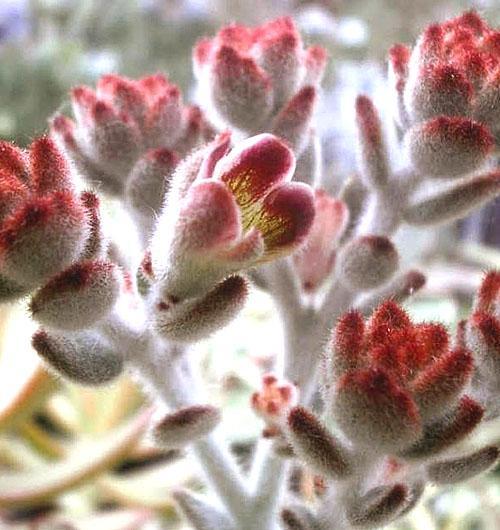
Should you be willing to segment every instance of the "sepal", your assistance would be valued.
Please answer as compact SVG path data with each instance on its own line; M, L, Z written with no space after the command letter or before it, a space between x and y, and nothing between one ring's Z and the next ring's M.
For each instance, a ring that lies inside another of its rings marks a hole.
M219 284L205 295L200 298L177 302L171 298L158 299L154 311L153 324L157 332L164 337L175 342L195 342L207 337L225 326L238 314L245 304L248 293L248 283L242 276L231 276Z
M330 434L313 413L303 407L297 406L288 413L286 434L296 454L300 456L314 471L329 478L342 479L352 474L353 470L351 458L347 450L337 438Z
M183 447L204 437L214 430L221 421L221 413L219 409L210 405L193 405L178 410L172 413L166 415L153 427L152 436L156 444L166 448L176 448Z
M123 369L123 358L98 335L92 332L80 332L67 335L50 332L41 329L34 334L31 344L43 360L60 375L71 381L82 385L97 386L107 384L120 375Z
M498 447L494 446L488 446L470 454L456 458L442 461L434 463L428 466L427 471L428 476L431 481L437 484L453 484L467 480L487 471L497 463L500 455L500 451Z
M30 310L33 318L45 326L63 330L76 330L90 327L106 316L112 309L118 297L121 286L121 281L119 273L115 265L109 261L91 261L79 262L71 266L53 278L39 290L35 294L30 303Z

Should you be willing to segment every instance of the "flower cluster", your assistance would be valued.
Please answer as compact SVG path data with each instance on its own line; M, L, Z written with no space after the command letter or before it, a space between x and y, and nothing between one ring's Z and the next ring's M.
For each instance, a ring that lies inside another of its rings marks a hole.
M155 212L159 211L162 199L173 171L181 158L193 148L212 137L214 132L207 123L198 107L183 105L180 90L161 74L154 75L135 80L109 73L99 80L95 91L86 85L72 89L71 100L75 121L59 114L52 119L52 133L87 182L100 185L106 192L124 197L145 227L146 232L150 232Z
M475 168L497 140L500 111L499 96L500 85L499 74L499 62L500 32L490 27L474 12L468 12L456 18L441 24L430 25L425 31L413 51L402 45L395 45L390 52L390 70L394 89L399 93L400 105L397 117L400 126L405 129L418 124L420 135L441 138L443 147L451 149L446 131L451 129L460 132L460 140L471 152L465 161L466 165L460 171L458 160L453 167L457 174L464 174ZM435 176L439 176L439 171L434 170Z
M283 17L257 27L249 27L235 24L223 27L214 38L205 38L199 41L193 52L194 70L199 83L202 106L209 118L218 126L235 128L247 135L268 131L285 140L299 159L306 150L314 150L315 140L311 125L318 98L318 90L326 65L326 50L317 46L305 47L295 24L291 18ZM311 180L310 166L300 168L300 177Z
M427 424L438 421L451 410L461 411L464 405L474 411L477 406L467 397L462 397L465 387L471 378L473 367L473 358L470 352L460 347L450 350L448 333L440 324L412 324L406 313L394 302L388 301L383 303L375 310L367 324L359 312L353 310L341 317L335 328L331 355L325 368L326 400L329 411L345 434L357 445L365 447L377 446L373 451L392 452L405 451L411 445L420 443ZM475 427L474 422L466 428ZM453 429L459 428L453 424Z
M263 419L266 423L266 427L263 432L263 436L268 437L276 436L281 434L281 430L280 426L284 423L290 409L298 403L298 393L296 387L286 381L280 381L274 374L265 374L262 378L262 389L253 393L251 399L251 405L255 413Z
M96 196L89 192L77 193L68 163L53 141L45 137L34 141L26 153L7 143L0 144L0 193L3 197L0 233L0 247L1 293L2 301L12 301L35 290L29 304L31 316L51 332L42 329L34 339L47 359L56 356L55 366L59 364L54 350L60 350L63 344L68 346L71 358L61 370L71 377L74 370L71 366L87 349L101 359L100 373L95 375L95 383L107 381L120 373L121 362L114 363L115 369L108 370L106 347L83 331L85 344L77 346L67 333L90 328L111 312L123 286L121 270L106 256L106 246L100 226L99 202ZM82 369L82 363L77 363L77 371Z
M494 446L487 446L467 455L451 457L457 445L473 432L485 415L485 406L494 414L493 396L498 399L499 326L496 316L500 299L499 273L493 272L485 276L476 301L476 310L468 321L459 328L456 347L451 347L448 332L441 324L433 323L414 324L399 305L390 300L379 305L367 320L357 311L353 310L340 317L334 329L330 344L325 353L322 369L324 412L326 419L333 419L342 433L342 438L330 432L313 412L301 406L292 408L288 415L286 434L295 453L315 471L330 481L348 481L366 473L365 481L377 480L379 484L368 492L356 492L354 488L342 488L344 514L322 513L326 524L331 516L342 517L350 526L372 527L387 523L407 513L421 495L427 480L436 483L446 484L464 480L491 467L497 461L500 450ZM482 374L489 390L470 385L474 375ZM368 462L379 459L379 466L373 469Z

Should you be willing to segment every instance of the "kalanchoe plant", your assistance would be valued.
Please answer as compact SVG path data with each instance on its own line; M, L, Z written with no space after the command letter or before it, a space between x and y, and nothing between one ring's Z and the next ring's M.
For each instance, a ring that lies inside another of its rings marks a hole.
M110 74L99 81L96 91L83 86L72 90L74 122L61 114L51 120L51 137L36 139L26 152L4 142L0 146L0 297L5 303L29 295L28 310L41 327L33 336L32 345L49 367L67 379L83 385L106 385L126 369L135 373L166 412L151 421L151 439L162 448L188 447L202 469L210 494L205 496L178 489L173 496L191 526L198 530L324 530L380 527L406 514L415 506L428 483L447 484L464 480L492 467L500 450L494 445L472 450L456 445L469 437L481 422L499 417L500 273L488 272L479 291L471 317L460 324L455 342L440 323L414 323L399 304L424 285L425 277L417 270L401 270L399 252L391 237L401 225L431 226L457 219L500 194L500 171L495 167L500 115L500 35L473 12L426 29L413 50L398 44L389 54L389 83L394 93L395 121L406 166L396 171L391 163L378 110L366 95L356 99L360 174L347 180L338 198L329 196L311 123L326 56L319 47L305 48L292 19L280 19L256 28L230 26L198 44L193 55L204 110L182 106L179 90L159 74L136 81ZM275 366L280 375L265 374L249 405L266 423L247 476L239 469L217 427L224 413L207 400L197 376L189 346L225 326L243 306L252 283L270 294L283 321L284 355ZM133 264L121 258L120 244L106 232L96 192L79 190L83 183L119 198L136 224L142 247ZM313 504L286 490L291 463L319 476L321 493ZM22 494L10 495L22 504Z

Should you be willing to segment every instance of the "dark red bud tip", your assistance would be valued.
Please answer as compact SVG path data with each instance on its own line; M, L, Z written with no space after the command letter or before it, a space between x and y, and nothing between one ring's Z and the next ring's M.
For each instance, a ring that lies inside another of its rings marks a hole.
M485 276L482 282L477 296L476 307L478 311L491 311L492 306L496 301L500 300L500 271L490 271Z
M421 290L425 285L427 280L425 275L421 272L417 270L410 270L405 276L405 289L410 293Z
M471 325L479 330L483 339L487 346L491 347L494 351L498 351L500 355L500 320L487 313L477 312L471 318Z
M341 373L346 370L357 368L359 365L363 351L364 343L364 332L365 328L363 315L358 311L353 310L346 313L340 317L334 330L332 342L333 356L333 367L335 372Z
M99 198L95 193L88 191L84 191L81 195L81 200L83 205L88 209L95 210L99 208L100 203Z

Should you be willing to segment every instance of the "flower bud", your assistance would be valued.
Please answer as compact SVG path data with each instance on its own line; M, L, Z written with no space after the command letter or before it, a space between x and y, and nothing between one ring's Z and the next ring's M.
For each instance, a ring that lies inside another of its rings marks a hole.
M220 283L211 291L200 298L176 303L171 300L160 300L155 307L154 320L154 326L158 333L172 341L179 342L196 342L209 336L229 323L232 319L236 317L243 307L246 301L248 293L248 283L240 276L232 276Z
M257 62L270 78L273 90L273 102L275 109L284 104L297 89L302 74L301 67L303 48L300 35L291 17L283 17L264 24L260 29L262 37L256 41L254 50Z
M360 162L361 174L364 184L369 188L382 189L388 181L389 175L389 167L387 151L382 131L380 119L377 111L371 100L365 96L358 96L356 100L356 121L358 132L358 157Z
M338 269L341 279L346 283L348 287L354 290L366 290L373 289L382 285L388 281L395 273L399 265L399 259L397 251L391 241L387 237L370 235L356 238L343 247L338 258Z
M309 136L311 124L317 101L317 89L312 86L306 86L293 96L276 117L273 122L271 129L272 133L285 140L298 158L305 149Z
M32 186L37 194L44 195L56 191L67 192L72 190L72 184L70 174L70 170L66 158L62 156L54 141L47 137L43 137L36 140L31 144L29 153L30 163L30 170Z
M248 131L256 131L270 113L272 106L272 92L269 78L253 59L242 55L232 47L224 45L216 52L213 62L211 74L212 79L210 95L216 110L221 117L235 127Z

